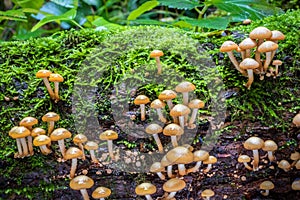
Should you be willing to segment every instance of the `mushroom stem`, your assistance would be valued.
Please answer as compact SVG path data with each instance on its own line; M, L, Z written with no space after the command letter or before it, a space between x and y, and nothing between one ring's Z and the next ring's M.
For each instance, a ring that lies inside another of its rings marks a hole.
M188 105L188 100L189 96L188 98L188 92L182 92L183 98L183 105L187 105L186 106Z
M171 140L173 147L177 147L178 145L177 141L177 137L175 136L171 136Z
M193 167L187 170L187 174L193 172L197 172L201 166L202 165L202 161L199 161L195 163L197 164Z
M145 104L141 104L140 106L141 112L141 121L144 121L145 119L146 112L145 111Z
M80 191L82 195L84 200L89 200L89 196L86 189L80 189Z
M72 160L70 173L70 177L71 179L75 177L75 174L77 166L77 158L73 158Z
M90 154L91 158L94 163L99 163L99 161L96 157L95 154L95 150L90 150Z
M259 154L258 150L253 150L253 158L254 156L253 165L253 171L257 171L260 169L258 168L259 162Z
M246 75L245 71L240 68L239 65L239 64L234 55L232 51L231 51L227 52L227 53L231 61L237 70L244 75Z
M32 136L27 136L28 146L29 151L30 155L33 155L34 154L32 140Z
M253 168L249 166L247 162L243 162L244 165L247 169L252 171L253 169Z
M248 88L246 89L250 89L251 86L254 80L253 70L251 69L247 69L248 78L248 82L244 85Z
M42 78L45 85L47 89L47 91L48 91L51 98L51 99L55 99L55 96L53 91L47 78L45 77L46 78Z
M204 173L206 173L210 171L212 167L212 164L208 164L206 170L205 168Z
M172 172L172 167L173 169L172 165L168 165L167 168L167 174L169 178L173 178L174 176Z
M175 124L179 124L179 122L178 117L172 116L173 120L173 121Z
M25 138L20 138L20 140L23 150L23 156L27 156L28 154L28 149L27 145L26 140Z
M151 196L152 195L145 195L145 198L148 200L153 200Z
M54 129L54 121L49 121L48 124L48 135L50 135Z
M160 57L155 57L157 68L157 74L160 75L162 71L162 65L161 67Z
M198 110L199 109L192 109L192 112L191 117L188 124L189 127L193 127L194 122L196 119L197 114Z
M115 158L113 152L113 145L112 140L108 140L107 143L108 141L108 148L109 154L112 160L116 159Z
M260 192L263 196L268 196L269 194L269 190L265 190Z
M269 161L272 162L276 159L275 158L272 151L269 151L267 152Z
M179 175L183 176L186 175L186 169L184 164L178 164L178 167Z
M47 154L51 153L51 150L45 145L41 145L40 147L41 151L44 155L49 155Z
M270 66L271 60L271 56L272 52L266 52L266 60L265 60L263 68L264 72L266 72L268 68L269 64Z
M179 124L182 129L184 129L185 121L185 116L180 116L178 117L179 119Z
M157 110L158 117L161 122L166 123L167 121L165 117L163 116L161 108L157 108L156 110Z
M170 111L174 106L171 99L167 100L166 101L169 108Z
M55 98L58 102L60 100L59 93L59 82L54 82L55 90Z
M84 147L83 147L82 143L78 143L79 148L80 148L83 153L82 158L82 160L85 160L86 159L84 151Z
M261 73L263 68L262 67L261 59L260 54L260 52L258 51L258 47L262 44L264 40L263 39L259 39L257 45L257 47L255 51L255 59L259 64L260 69L261 67Z
M22 144L21 146L20 138L17 138L16 140L18 151L18 153L14 156L17 157L22 157L23 155Z
M59 140L58 141L59 147L63 158L65 159L65 155L66 151L64 141L63 139Z
M161 180L165 180L165 176L161 173L163 172L156 172L159 177Z
M174 198L174 196L175 196L177 192L170 192L168 196L167 195L166 200L168 200Z
M161 142L158 136L158 134L153 134L153 137L158 147L159 152L162 153L163 153L163 147Z

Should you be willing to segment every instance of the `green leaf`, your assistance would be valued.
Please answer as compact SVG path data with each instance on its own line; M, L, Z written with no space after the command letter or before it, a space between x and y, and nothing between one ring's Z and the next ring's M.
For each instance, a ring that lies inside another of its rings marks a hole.
M182 28L187 28L191 29L193 26L189 23L185 21L178 21L174 23L171 25L176 26Z
M222 17L213 17L215 18L211 18L199 19L200 20L194 19L189 19L183 20L186 22L192 25L192 26L196 26L201 27L215 29L222 30L226 29L230 21L228 18Z
M27 18L23 11L21 10L23 9L18 9L16 10L0 11L0 21L5 20L9 20L20 21L27 22Z
M106 20L102 17L98 17L97 19L92 22L93 25L97 27L104 27L108 29L115 28L117 28L122 27L120 25L112 23Z
M148 1L143 4L135 10L130 13L127 19L128 20L134 20L144 13L145 12L150 10L159 5L159 2L155 0L153 1Z
M42 26L50 22L57 21L55 22L62 21L70 21L74 19L76 15L76 9L72 9L63 14L58 16L48 16L44 18L35 25L31 30L31 31L35 31L36 30Z
M96 0L81 0L84 2L89 5L95 6L96 8L100 7L102 3L100 2L102 1Z
M191 10L195 8L196 7L202 6L204 4L200 4L199 5L198 0L159 0L160 4L164 6L166 6L170 8L182 9L187 10Z
M13 4L14 2L15 4L21 6L19 7L25 8L40 9L40 7L44 4L44 0L33 0L35 1L31 0L13 0Z
M136 25L134 24L143 25L168 25L165 23L160 21L148 19L138 19L130 21L130 23Z
M62 6L66 8L71 8L78 7L74 5L78 5L78 0L52 0L50 1L58 5Z

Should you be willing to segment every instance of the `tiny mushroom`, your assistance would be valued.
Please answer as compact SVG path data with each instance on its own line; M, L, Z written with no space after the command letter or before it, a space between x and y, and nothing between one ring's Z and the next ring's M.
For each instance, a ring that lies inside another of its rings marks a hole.
M109 188L103 187L98 187L93 191L92 196L95 199L104 200L104 198L109 197L111 194L111 190Z
M95 150L99 149L98 148L98 144L96 142L92 141L88 141L85 145L84 148L87 149L90 153L91 158L92 162L97 163L99 163L99 161L96 157L95 154Z
M266 53L266 59L264 63L263 70L265 73L267 70L269 65L270 65L272 58L272 52L276 50L278 48L278 44L274 43L276 42L268 41L263 42L258 48L257 47L258 52L262 53Z
M89 200L89 196L87 192L87 189L91 188L94 184L94 180L89 177L85 175L81 175L77 176L73 179L70 182L70 187L74 190L80 190L81 193L84 200Z
M185 121L185 117L186 119L188 115L191 111L190 108L183 104L177 104L171 109L170 114L170 116L172 116L174 120L174 123L178 122L177 121L177 116L179 120L179 124L182 129L184 129Z
M178 145L177 140L177 136L179 136L183 134L184 132L184 130L178 125L174 123L171 123L164 127L163 132L163 134L167 136L171 136L171 140L173 147L177 147Z
M144 95L138 95L134 100L134 104L139 105L140 105L141 113L141 121L144 121L145 119L146 112L145 109L145 104L149 103L150 101L148 97Z
M51 139L46 135L38 135L38 136L34 138L33 142L34 146L36 146L40 147L40 149L42 153L42 154L47 155L52 152L51 149L48 148L48 145L51 144Z
M52 130L53 132L54 127L54 123L60 119L60 117L57 113L53 112L49 112L47 113L42 117L42 121L47 122L48 124L48 135L51 134Z
M213 190L209 189L206 189L202 191L201 196L202 198L206 200L210 200L210 197L212 197L216 194L215 193Z
M193 99L193 100L189 102L188 106L191 110L192 108L192 113L188 124L188 128L192 129L196 128L196 125L194 123L196 119L197 114L199 109L204 107L205 103L202 101L198 99Z
M274 189L274 184L270 181L263 181L260 185L260 189L262 190L261 193L263 196L267 196L269 195L269 191L273 189Z
M300 127L300 112L294 116L292 122L296 127Z
M109 154L112 160L116 159L115 158L115 157L113 153L113 145L112 141L117 139L118 138L118 134L114 131L110 130L107 130L103 132L99 135L99 139L102 140L107 140L108 146L108 148Z
M30 130L23 126L14 126L9 132L9 136L15 139L16 139L18 151L19 152L14 155L15 158L22 158L26 156L28 156L28 150L27 143L25 138L30 135Z
M150 172L155 173L158 175L161 180L165 180L165 175L161 173L165 171L165 169L162 165L161 162L154 162L150 167Z
M189 92L194 91L196 87L195 86L193 83L186 81L180 83L175 87L175 91L181 93L182 93L183 97L183 105L186 105L187 107L189 100Z
M74 136L73 141L75 145L79 146L79 147L82 151L83 153L82 160L85 160L85 156L83 143L87 142L88 139L87 138L84 134L78 134Z
M158 147L159 152L162 153L163 153L163 146L159 138L158 134L162 132L163 130L163 128L159 125L154 123L149 125L148 125L145 130L146 132L147 133L152 135Z
M38 122L38 120L36 118L32 117L29 116L24 118L20 121L19 125L22 126L26 127L28 130L32 131L32 126L36 125ZM34 153L32 143L32 137L30 134L28 137L27 135L28 143L28 148L30 155L33 155Z
M209 155L209 153L205 150L196 150L198 151L194 151L193 153L194 157L193 155L193 161L196 162L196 165L193 167L187 170L187 173L194 172L198 171L201 166L203 161L208 159Z
M34 128L31 132L31 136L34 137L38 136L39 135L45 135L46 133L46 132L43 128L38 127Z
M245 58L240 64L241 69L247 70L248 78L248 82L244 85L248 88L246 89L250 89L250 88L252 84L254 79L253 70L259 67L259 63L255 60L251 58Z
M257 43L253 40L251 38L247 38L245 39L239 44L239 48L243 51L245 52L245 58L250 58L251 54L251 49L252 49L257 46Z
M274 60L272 63L273 66L274 64L275 68L275 77L278 76L279 72L279 66L282 65L282 61L278 60Z
M248 165L248 162L252 161L251 160L251 158L247 155L241 155L238 157L238 161L239 163L243 163L244 165L247 169L252 171L254 169Z
M153 58L155 58L157 67L157 73L159 76L162 72L162 68L160 60L160 57L164 55L164 53L160 50L154 50L150 53L150 57Z
M143 183L135 187L135 193L140 196L146 196L144 197L148 200L152 200L152 199L151 195L155 193L156 193L156 186L151 183Z
M248 150L252 150L253 152L253 158L254 156L253 165L253 171L258 171L259 158L259 154L258 150L262 148L264 144L264 142L261 138L254 136L253 136L249 138L244 142L244 148Z
M180 191L185 188L186 184L185 181L177 178L173 178L171 179L170 179L163 184L163 189L164 191L169 193L167 197L166 198L167 200L171 199L175 196L178 191Z
M293 181L291 186L292 190L300 190L300 179L297 179Z
M55 90L54 88L55 96L55 100L58 101L60 100L59 93L59 83L64 81L64 79L60 74L56 74L52 73L51 75L50 73L49 80L50 82L54 82Z
M164 100L166 101L169 108L170 111L173 107L172 99L176 98L177 97L177 93L175 91L171 90L166 90L162 91L159 95L158 98L163 101Z
M264 147L263 145L262 150L267 151L268 155L268 158L270 162L272 162L276 159L275 158L273 154L273 152L277 150L278 148L277 144L272 140L266 140L264 143Z
M207 164L207 168L204 170L204 173L206 173L210 171L212 167L212 165L216 163L217 162L217 158L214 156L210 156L205 160L204 159L203 164Z
M288 172L291 168L291 167L290 163L286 160L282 160L278 163L278 167L282 169L286 172Z
M298 152L293 152L295 153L291 153L290 158L292 161L293 159L292 165L291 163L291 168L294 167L297 162L300 158L300 153Z
M165 103L163 102L159 99L155 99L155 100L151 102L150 107L154 109L156 109L158 117L161 122L166 123L167 121L165 117L163 115L162 110L165 106Z
M51 98L52 99L54 100L55 99L55 95L52 89L48 80L48 78L52 72L48 70L40 70L36 73L36 77L38 78L42 78L45 85L48 91Z
M77 166L77 159L81 157L83 153L82 152L79 148L75 147L71 147L66 151L65 158L67 160L72 159L70 173L70 177L71 179L75 177L75 174Z
M64 139L71 138L72 134L67 129L63 128L58 128L56 129L52 132L50 136L52 142L53 141L57 141L59 145L60 150L63 157L65 159L66 150L65 147Z

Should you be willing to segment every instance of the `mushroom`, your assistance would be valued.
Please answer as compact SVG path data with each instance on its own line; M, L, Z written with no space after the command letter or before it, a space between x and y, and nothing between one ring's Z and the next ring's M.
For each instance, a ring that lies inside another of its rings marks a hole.
M204 159L203 164L207 164L207 168L204 170L204 173L206 173L210 171L212 167L212 165L216 163L217 162L217 158L214 156L210 156L205 160Z
M104 200L104 198L109 197L111 194L111 190L109 188L103 187L98 187L93 191L92 196L95 199Z
M245 52L245 58L250 58L251 54L251 49L257 46L257 43L253 40L251 38L247 38L245 39L239 44L239 48L243 51Z
M147 133L152 135L158 147L159 152L162 153L163 153L163 147L161 142L158 136L158 134L162 132L163 130L161 126L157 124L153 123L153 124L148 125L145 130L146 132Z
M258 52L262 53L266 53L266 59L264 63L263 70L265 73L267 70L269 65L270 65L272 58L272 52L276 50L278 48L278 44L275 43L271 41L266 41L262 43L257 49Z
M171 136L171 140L173 147L177 147L178 145L177 140L177 136L182 135L184 132L184 130L178 125L174 123L172 123L165 126L165 128L163 130L163 134L167 136Z
M42 78L45 85L48 91L51 98L52 99L54 100L55 99L55 95L52 89L48 80L48 78L52 72L48 70L40 70L36 73L36 77L38 78Z
M187 107L189 100L188 102L189 97L188 93L195 90L195 85L190 82L186 81L180 83L175 87L175 91L181 93L182 93L183 97L183 105L186 105Z
M270 31L272 32L272 36L268 39L276 43L277 44L279 40L283 40L285 39L285 35L280 31L276 30ZM275 54L275 51L273 51L272 54L271 58L272 56L272 60Z
M49 80L50 82L54 82L54 84L55 90L54 88L55 96L55 100L58 101L60 100L59 93L59 83L64 81L64 79L60 74L56 74L52 73L51 75L50 73Z
M90 153L91 158L92 162L97 163L99 163L99 161L96 157L95 154L95 150L99 149L98 148L98 144L96 142L92 141L88 141L85 145L84 148L87 149Z
M300 160L298 160L295 165L296 169L298 169L299 171L300 167Z
M244 85L248 88L246 89L250 89L250 88L252 84L254 79L253 70L254 69L255 69L259 67L259 63L258 62L251 58L245 58L240 64L241 69L247 70L248 80L248 82Z
M162 167L167 167L167 174L169 178L172 178L176 176L174 175L173 175L172 171L173 165L174 164L170 162L166 157L166 155L164 155L161 160L161 163Z
M272 65L275 65L275 77L278 76L279 72L278 68L279 68L280 65L282 65L282 61L278 60L274 60L272 63Z
M32 117L29 116L24 118L20 121L19 125L22 126L26 127L28 130L32 131L32 126L36 125L38 122L38 120L36 118ZM34 154L32 143L32 136L30 135L28 136L27 137L28 146L29 154L32 155Z
M247 155L241 155L238 157L238 161L239 163L243 163L244 165L247 169L252 171L254 169L248 165L248 162L252 161L251 160L251 158Z
M242 22L244 25L248 25L251 24L252 20L250 19L244 19L246 20L242 20L244 21Z
M199 109L204 107L205 103L202 101L198 99L193 99L193 100L189 102L188 107L193 110L192 111L191 117L189 121L188 126L189 129L193 129L197 127L196 126L194 123L196 119L197 114Z
M161 173L166 170L165 169L162 165L161 162L154 162L150 167L150 172L155 173L158 175L161 180L165 180L165 176Z
M189 164L189 163L193 162L193 153L186 148L186 147L179 146L170 150L166 155L167 160L169 160L172 164L176 164L178 165L178 169L179 175L183 176L186 175L187 172L186 171L185 164Z
M158 98L163 101L164 100L166 101L170 111L173 107L172 99L176 98L177 97L177 93L172 90L165 90L163 91L159 94Z
M300 179L297 179L293 181L291 186L292 190L300 190Z
M112 140L114 140L118 138L118 134L114 131L110 130L105 130L107 131L102 132L99 137L100 140L107 140L108 146L108 148L109 154L112 160L116 159L115 158L115 157L113 153L113 145Z
M156 109L158 117L161 122L166 123L167 121L165 117L163 116L162 109L163 108L165 107L165 103L163 102L159 99L155 99L155 100L151 102L150 107L154 109Z
M295 153L291 153L290 158L290 159L294 161L292 163L291 166L292 169L300 158L300 153L298 152L293 152Z
M70 173L70 177L71 179L74 178L77 166L77 160L79 157L80 159L83 154L83 153L79 148L75 147L71 147L66 151L65 158L67 160L72 159Z
M164 53L160 50L154 50L150 53L150 57L153 58L155 58L157 67L157 74L160 75L162 71L162 67L160 61L160 57L164 55Z
M177 178L174 178L170 179L163 184L163 189L164 191L169 193L167 197L164 199L167 199L168 200L173 198L176 194L176 193L184 188L185 188L186 184L185 181Z
M43 121L48 123L48 135L50 135L54 128L54 123L60 119L60 116L54 112L50 112L46 113L42 118L42 122Z
M258 171L259 158L259 154L258 150L262 148L264 144L264 142L261 138L254 136L253 136L249 138L244 142L244 148L248 150L252 150L253 152L253 158L254 156L253 165L253 171Z
M31 132L31 136L34 137L38 136L39 135L45 135L46 133L46 132L43 128L38 127L34 128Z
M145 119L146 112L145 109L145 104L149 103L150 101L148 97L144 95L138 95L134 100L134 104L139 105L140 105L141 113L141 121L144 121Z
M151 195L155 193L156 193L156 186L150 183L143 183L141 184L137 186L136 185L135 192L136 194L142 196L146 196L144 197L148 200L152 200L152 199Z
M171 109L170 114L173 118L174 119L174 123L176 123L177 120L176 120L178 116L180 128L181 127L184 131L185 119L191 111L186 105L181 104L177 104Z
M274 184L270 181L263 181L260 185L260 190L264 190L260 192L263 196L268 196L269 194L269 190L274 189Z
M51 139L46 135L39 135L35 137L33 141L34 146L36 146L40 147L40 149L42 153L42 154L47 155L51 153L53 151L47 147L50 143L51 145Z
M202 191L201 196L204 200L210 200L210 197L213 197L215 194L216 193L212 190L210 189L206 189Z
M264 147L263 145L262 150L267 151L268 153L268 158L270 162L273 162L275 158L273 154L273 152L277 150L278 148L277 144L272 140L266 140L264 143Z
M9 132L9 136L15 139L17 139L16 140L18 151L19 152L14 155L15 158L23 158L23 157L28 155L28 150L26 141L25 137L29 136L30 134L30 130L23 126L14 126Z
M294 116L292 122L296 127L300 127L300 112Z
M92 187L94 184L94 180L85 175L79 175L70 181L70 187L74 190L80 190L81 193L84 200L89 200L89 196L87 192L87 189Z
M193 152L193 162L196 162L196 165L193 167L187 170L187 173L193 172L197 172L201 166L203 161L208 159L209 155L209 153L207 151L203 150L198 150Z
M237 70L241 73L246 76L246 72L242 69L240 67L238 62L235 57L233 53L233 50L237 50L238 46L235 42L231 41L226 41L221 45L220 50L220 52L227 52L228 55L231 61Z
M52 142L53 141L57 141L59 145L60 150L63 158L65 159L66 151L64 141L64 139L71 138L72 134L67 129L63 128L58 128L56 129L52 132L50 136Z
M290 163L286 160L282 160L278 163L278 167L282 169L286 172L288 172L291 168L291 167Z
M73 141L75 145L79 146L79 147L82 151L83 153L82 160L85 160L86 159L85 156L83 143L87 142L88 139L87 138L84 134L78 134L74 136Z

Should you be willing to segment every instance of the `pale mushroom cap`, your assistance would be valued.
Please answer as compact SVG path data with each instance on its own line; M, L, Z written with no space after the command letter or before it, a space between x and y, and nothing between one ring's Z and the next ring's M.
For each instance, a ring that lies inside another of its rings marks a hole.
M98 187L93 191L92 196L94 199L104 198L110 196L111 194L111 190L109 188L103 187Z
M272 63L272 65L282 65L282 61L278 60L274 60Z
M183 116L188 114L192 111L189 109L190 108L182 104L177 104L171 109L170 114L170 115L174 117Z
M159 99L155 99L155 100L151 102L150 107L154 109L157 109L164 108L166 104Z
M238 162L242 163L246 162L250 162L251 160L251 158L247 155L240 155L238 158Z
M269 190L274 189L274 184L270 181L265 181L260 184L260 189L263 190Z
M154 162L150 167L150 172L152 172L156 173L157 172L161 172L165 170L166 169L162 166L161 162Z
M16 126L12 128L9 132L9 136L15 139L19 138L23 138L29 136L31 132L30 131L30 130L23 126Z
M51 75L50 73L49 80L51 82L63 82L64 80L64 78L59 74L52 73Z
M46 131L42 128L37 127L35 128L31 131L31 136L34 137L38 136L39 135L45 135L46 133Z
M215 195L214 191L213 191L210 189L206 189L202 191L201 195L203 198L206 197L211 197Z
M83 175L78 175L80 176L77 176L70 181L70 187L74 190L78 190L91 188L94 184L94 183L93 179L92 179L87 176Z
M51 133L50 137L52 141L56 141L68 138L71 138L72 135L71 132L64 128L58 128L56 129Z
M143 183L139 185L135 188L135 192L136 194L141 196L150 195L154 194L156 191L156 186L150 183Z
M268 39L273 41L284 40L285 39L285 35L280 31L276 30L270 31L272 32L272 36Z
M98 144L96 142L92 141L88 141L85 145L84 148L88 150L97 150L98 148Z
M185 181L182 180L177 178L173 178L171 179L170 179L163 184L163 190L167 192L176 192L182 190L186 185Z
M250 32L249 37L252 39L267 39L271 37L272 35L272 33L268 28L264 27L258 27L254 29Z
M243 50L248 49L249 49L253 48L257 46L257 43L253 40L251 38L247 38L245 39L239 44L239 48Z
M227 52L235 50L239 47L238 46L235 42L231 41L226 41L221 45L220 50L222 52Z
M244 142L244 148L248 150L254 150L261 149L263 147L264 143L264 142L261 138L254 136L253 136L249 138Z
M33 143L34 146L38 146L47 145L51 143L51 140L48 136L44 135L38 135L38 136L34 138Z
M251 58L246 58L239 64L241 65L239 65L241 69L247 70L248 69L254 69L259 67L259 63L255 60Z
M60 117L57 113L53 112L49 112L47 113L42 117L42 121L46 122L53 121L57 121L61 118Z
M75 147L69 147L71 148L67 149L65 156L65 159L69 160L68 159L78 158L82 156L83 154L83 153L79 148Z
M114 140L118 138L118 134L114 131L110 130L105 130L107 131L102 132L99 137L100 140Z
M278 163L278 167L282 169L289 169L291 167L290 163L286 160L282 160Z
M142 104L146 104L150 102L150 100L147 96L143 95L138 95L134 100L134 104L138 105Z
M204 160L208 159L209 155L209 153L207 151L203 150L196 150L198 151L194 151L193 156L194 154L194 159L192 159L196 162L200 161L204 161Z
M195 85L190 82L186 81L180 83L175 87L175 91L178 92L182 93L183 92L189 92L195 90L196 86L195 88Z
M161 160L161 165L164 167L168 166L174 164L172 163L167 159L166 155L164 155Z
M155 57L159 57L164 55L164 53L160 50L154 50L150 53L150 57L152 58Z
M298 127L299 125L300 127L300 113L296 114L298 115L295 115L292 121L292 123Z
M38 120L36 118L32 117L28 116L30 117L26 117L21 120L19 124L21 126L26 126L24 127L28 126L32 126L37 124L38 122Z
M204 160L203 163L204 164L213 164L217 162L217 158L213 156L209 156L208 159Z
M73 141L75 144L79 143L83 143L87 142L88 139L87 138L84 134L78 134L74 136Z
M165 90L161 92L158 97L160 100L169 100L173 99L177 97L177 93L172 90Z
M276 143L272 140L267 140L265 141L264 142L264 147L263 145L262 150L267 151L274 151L278 149L278 147Z
M299 171L300 167L300 160L298 160L295 165L296 169L298 169Z
M192 152L188 150L188 148L180 146L179 146L170 150L166 155L167 160L168 160L173 164L187 164L193 162L193 158L194 156Z
M265 52L270 52L276 50L278 48L278 44L274 43L276 42L270 41L266 41L264 42L259 46L257 50L262 53Z
M36 77L39 78L46 78L50 76L51 73L52 75L52 72L48 70L40 70L36 73Z
M300 158L300 153L298 152L293 152L295 153L291 153L290 158L292 160L299 160Z
M167 136L173 136L182 135L184 132L184 130L178 125L174 123L170 123L172 124L168 124L163 130L163 134Z
M145 133L152 134L157 134L162 132L163 130L163 128L159 125L154 123L149 125L148 125L145 130L147 132Z
M192 109L196 109L203 108L205 105L206 104L202 101L198 99L194 99L190 101L188 105L188 107Z
M294 182L293 180L292 186L291 186L293 190L300 190L300 180L295 180Z

